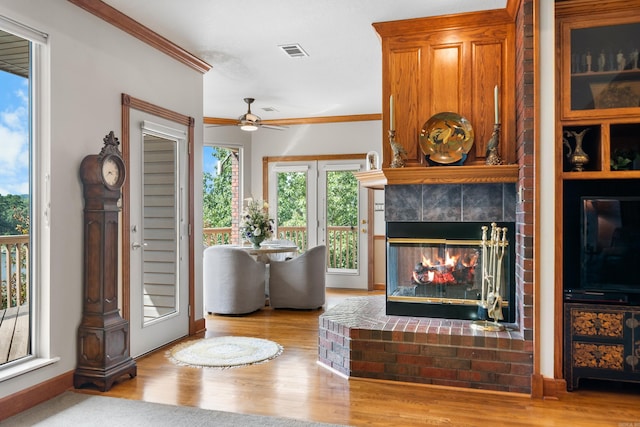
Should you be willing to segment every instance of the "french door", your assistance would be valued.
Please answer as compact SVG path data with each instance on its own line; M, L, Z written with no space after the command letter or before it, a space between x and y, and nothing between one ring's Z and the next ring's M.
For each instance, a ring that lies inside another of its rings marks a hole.
M367 243L368 230L367 217L367 191L360 186L352 173L365 169L365 159L348 159L344 160L324 160L269 162L268 198L270 213L276 222L277 237L292 240L303 250L319 245L327 245L326 283L328 287L367 289L368 284L367 269L368 250Z
M130 351L133 358L141 355L188 334L189 328L188 303L188 260L189 256L188 219L188 175L187 130L168 126L143 120L139 129L131 129L130 171L129 176L131 193L130 250L130 330L131 338Z

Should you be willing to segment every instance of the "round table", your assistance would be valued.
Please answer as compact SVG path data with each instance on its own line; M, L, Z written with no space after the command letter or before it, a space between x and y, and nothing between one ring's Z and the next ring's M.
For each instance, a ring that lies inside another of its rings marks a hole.
M260 248L255 248L252 246L237 246L237 247L246 251L251 255L256 256L256 259L268 264L270 260L268 255L274 253L287 253L291 252L293 253L297 252L298 248L296 245L283 245L277 244L271 245L267 243L263 243Z

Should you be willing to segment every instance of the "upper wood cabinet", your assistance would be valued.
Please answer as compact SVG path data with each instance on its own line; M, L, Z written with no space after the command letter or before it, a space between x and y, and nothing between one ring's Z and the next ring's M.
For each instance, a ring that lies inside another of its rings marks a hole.
M640 67L638 60L638 51L640 47L640 19L636 14L617 7L609 9L606 13L599 14L595 11L569 7L574 3L570 2L558 6L558 44L560 64L560 118L564 120L592 118L610 118L631 117L640 115Z
M620 0L605 0L599 1L573 0L556 3L556 14L557 82L556 171L563 180L622 179L636 179L640 177L640 143L637 138L640 133L640 65L637 52L640 48L640 20L637 3ZM577 168L574 163L575 151L579 144L587 157L587 162Z
M419 136L424 123L434 114L447 111L458 113L469 120L474 130L475 139L464 165L484 164L486 145L491 136L494 125L494 86L499 87L499 119L501 124L500 145L500 155L505 164L515 163L515 28L513 19L504 9L474 13L379 23L373 24L382 41L383 91L383 169L389 166L392 155L388 139L390 113L389 106L389 96L394 95L396 140L407 150L407 166L426 166L426 161L419 145Z

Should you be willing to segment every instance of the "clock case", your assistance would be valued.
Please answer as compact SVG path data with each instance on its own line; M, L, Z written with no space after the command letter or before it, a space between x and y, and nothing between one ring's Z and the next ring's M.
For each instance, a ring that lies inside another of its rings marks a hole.
M125 167L118 147L119 143L112 130L104 139L104 146L100 153L86 156L80 166L80 177L83 185L84 207L84 267L83 312L81 323L78 329L77 366L74 376L74 387L79 388L89 383L93 383L102 391L108 391L119 377L128 374L132 379L137 373L136 364L130 356L129 347L130 340L129 329L129 322L121 317L118 307L118 286L119 210L118 201L121 196L121 188L125 178ZM102 164L106 158L113 158L120 169L120 175L113 185L109 185L104 181Z

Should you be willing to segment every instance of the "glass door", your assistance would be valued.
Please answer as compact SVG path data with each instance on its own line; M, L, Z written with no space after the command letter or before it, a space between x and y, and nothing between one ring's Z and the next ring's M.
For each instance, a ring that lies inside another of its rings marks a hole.
M367 191L360 187L352 172L364 170L366 161L357 159L338 160L295 162L275 162L269 164L269 202L271 214L275 218L277 238L291 240L303 251L320 244L327 245L327 287L367 289L367 247L368 225L366 221L367 207Z

